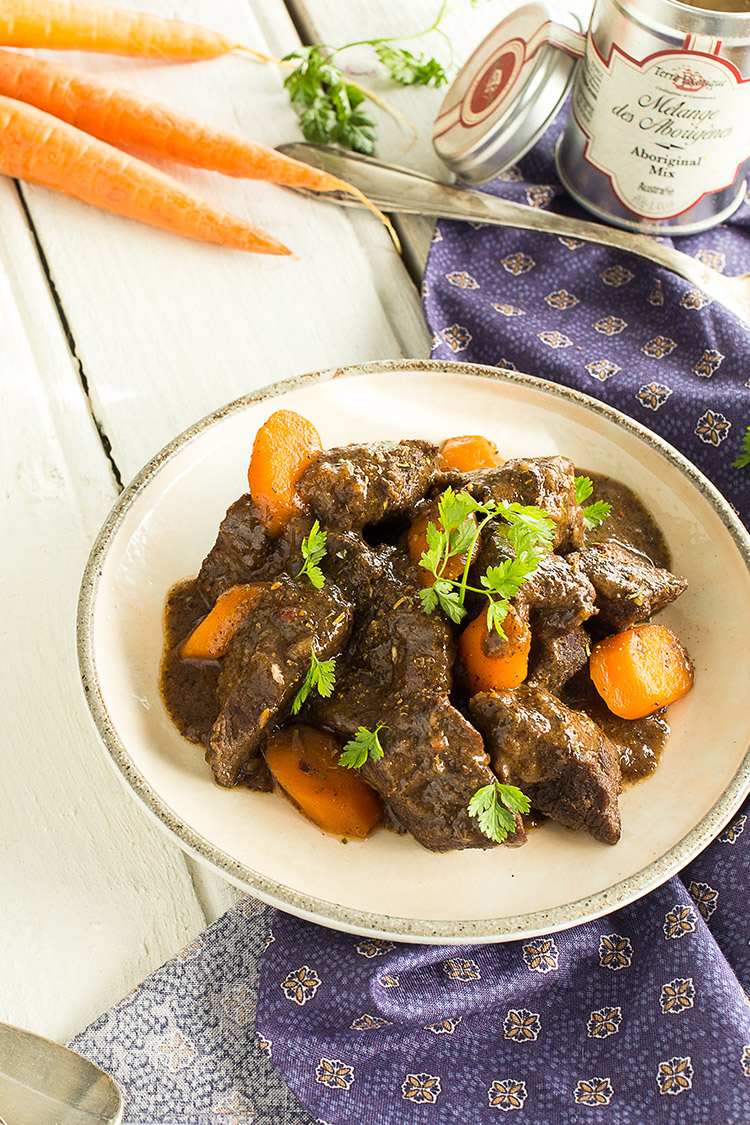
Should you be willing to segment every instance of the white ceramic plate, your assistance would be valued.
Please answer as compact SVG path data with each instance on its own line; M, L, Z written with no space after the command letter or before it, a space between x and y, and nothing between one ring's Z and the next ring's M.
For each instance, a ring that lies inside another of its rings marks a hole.
M194 425L150 462L122 495L96 540L84 578L79 611L79 654L86 697L103 743L131 791L186 848L255 896L290 912L339 929L402 940L453 943L497 941L545 933L581 922L636 899L678 870L717 834L750 789L750 660L750 538L728 505L705 479L673 449L615 411L585 396L527 376L459 363L403 361L317 373L247 396ZM280 406L296 410L316 424L324 445L419 436L437 441L453 434L483 432L508 456L567 454L580 466L608 473L632 485L656 515L673 553L675 571L689 578L688 592L660 616L683 640L697 665L694 691L670 709L672 734L658 773L621 796L623 839L612 848L548 822L532 834L525 848L431 854L410 838L379 830L368 841L344 843L316 829L279 796L218 788L199 748L180 738L167 717L158 689L164 597L174 581L196 573L228 505L246 490L246 468L255 431Z

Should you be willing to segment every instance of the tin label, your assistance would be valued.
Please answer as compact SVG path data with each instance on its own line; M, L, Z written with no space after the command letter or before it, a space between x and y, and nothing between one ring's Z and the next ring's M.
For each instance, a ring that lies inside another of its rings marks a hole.
M614 46L605 62L591 40L574 91L573 113L587 140L584 158L609 178L618 201L641 218L662 219L680 215L705 195L733 185L740 165L750 154L750 85L731 63L716 55L686 50L662 52L640 61L631 58Z

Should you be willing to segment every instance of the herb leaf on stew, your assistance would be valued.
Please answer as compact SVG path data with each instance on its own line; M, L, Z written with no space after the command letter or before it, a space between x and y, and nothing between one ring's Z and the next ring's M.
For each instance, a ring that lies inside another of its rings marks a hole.
M474 792L468 806L469 814L477 818L481 832L491 840L500 843L516 828L515 813L525 814L530 810L530 800L519 788L496 781Z
M327 552L326 548L327 532L320 529L319 521L316 519L311 528L309 535L302 540L301 547L304 563L296 577L306 576L314 587L318 589L322 588L325 582L325 578L319 564L325 556Z
M302 685L296 694L292 703L291 710L292 714L296 715L313 690L317 690L318 694L325 698L332 694L335 683L335 669L336 657L323 661L319 661L313 649L311 649L311 662Z
M584 507L584 501L593 494L593 484L590 478L586 476L576 476L575 481L576 500L583 510L584 523L587 530L591 530L601 524L611 513L611 505L604 501L597 501Z
M428 615L440 607L452 621L459 624L466 614L464 602L467 591L482 594L488 599L487 628L506 638L501 624L508 612L509 600L517 594L523 582L537 569L541 556L541 550L551 546L555 524L541 508L505 502L499 504L491 500L481 505L466 491L456 493L449 486L438 503L439 524L429 523L427 530L427 549L420 558L420 565L434 576L434 582L420 591L421 606ZM498 528L513 546L515 557L489 568L480 579L480 587L468 585L468 575L481 531L491 520L498 520ZM462 576L454 580L445 576L447 561L457 556L466 559Z
M378 734L379 730L383 728L384 724L379 724L373 732L364 727L360 726L353 738L346 743L339 759L340 764L349 768L360 768L368 759L377 760L382 758L384 752Z

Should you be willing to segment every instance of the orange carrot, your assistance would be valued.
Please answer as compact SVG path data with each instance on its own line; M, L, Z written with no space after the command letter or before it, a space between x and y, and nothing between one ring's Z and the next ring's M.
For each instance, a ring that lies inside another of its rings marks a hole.
M487 438L479 435L467 435L447 439L441 445L439 451L439 461L442 468L465 472L479 469L496 467L504 463L498 453L497 446Z
M412 521L407 536L408 547L411 559L418 568L418 575L423 586L432 586L437 579L435 575L419 565L420 559L428 549L427 531L430 523L434 524L439 531L441 527L437 501L418 513ZM456 556L449 557L441 577L453 580L458 579L464 571L468 555ZM478 537L472 556L472 563L478 555L482 540ZM476 518L472 512L470 518L476 526Z
M343 746L334 734L301 724L281 729L270 738L265 750L266 762L276 781L311 820L324 830L338 835L360 837L366 837L382 817L382 805L376 793L364 782L356 771L340 765L338 761Z
M216 206L144 162L137 160L29 105L0 95L0 173L46 186L110 212L156 226L180 235L237 249L272 254L290 254L289 250L270 235Z
M196 627L180 647L180 655L183 659L206 660L215 660L223 656L232 638L237 630L244 622L252 609L257 603L262 587L258 584L232 586L220 596L208 614Z
M134 56L174 59L199 59L220 56L236 48L238 44L215 31L194 24L127 9L97 0L6 0L0 7L0 44L13 47L86 50Z
M458 642L459 657L467 689L472 695L482 691L500 690L519 686L526 679L531 641L531 634L528 621L528 610L524 614L511 604L503 623L503 629L507 638L505 642L496 634L489 634L486 622L486 612L482 613L463 630Z
M270 536L277 536L294 513L302 509L296 491L296 483L321 446L320 438L314 426L299 414L289 410L280 410L271 415L256 434L248 472L248 483L252 497L258 507L262 521Z
M693 685L694 673L693 666L687 653L676 636L666 627L656 624L644 624L606 638L595 645L591 653L589 666L591 679L610 711L621 718L630 719L645 717L684 696Z
M146 157L169 160L238 178L259 179L294 188L302 188L315 192L344 192L356 198L386 223L385 218L358 189L332 175L286 156L269 147L224 130L217 129L172 107L102 81L79 70L14 52L0 50L0 94L26 102L110 144L128 149Z

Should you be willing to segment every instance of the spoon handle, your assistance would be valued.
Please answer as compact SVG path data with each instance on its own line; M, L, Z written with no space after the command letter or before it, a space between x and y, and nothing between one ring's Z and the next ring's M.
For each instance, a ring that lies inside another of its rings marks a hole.
M386 211L439 216L554 234L604 246L644 258L670 270L726 305L738 315L748 320L748 293L741 292L744 280L725 277L710 267L686 254L649 237L599 223L559 215L541 209L515 203L481 192L444 183L395 165L384 164L372 158L334 148L300 142L277 146L283 153L347 181L359 189L377 206ZM322 193L304 193L333 199L345 205L359 205L355 199L342 192Z

